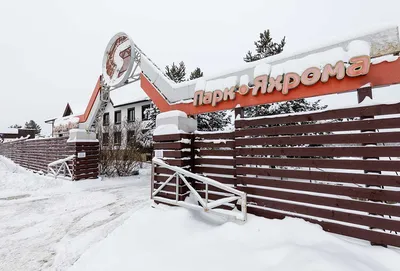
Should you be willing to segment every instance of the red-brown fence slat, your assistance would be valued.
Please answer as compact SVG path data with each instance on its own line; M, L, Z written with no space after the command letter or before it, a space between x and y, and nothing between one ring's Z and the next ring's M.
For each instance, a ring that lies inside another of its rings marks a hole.
M339 234L372 242L378 244L383 244L400 247L400 236L364 229L326 221L321 221L292 214L287 214L276 211L266 210L253 205L248 205L247 209L249 213L273 219L282 219L288 217L300 218L307 221L312 223L321 225L324 230L328 232Z
M400 128L400 118L389 118L385 119L374 119L370 120L350 121L330 123L316 124L293 125L289 126L282 126L259 128L255 128L240 130L235 132L236 137L251 136L279 135L301 134L326 132L345 131L373 130L379 129Z
M362 133L340 134L318 135L287 136L259 137L238 138L235 140L236 146L255 145L288 145L311 144L348 144L387 143L391 143L400 142L400 132L372 132L370 133Z
M301 158L298 159L294 158L258 158L240 157L236 157L237 164L242 165L258 165L281 166L302 167L323 168L346 169L358 170L381 171L393 171L395 172L400 171L400 160L396 161L368 160L335 159L323 159Z
M235 127L239 128L243 128L251 126L283 124L300 122L317 121L322 120L337 119L374 116L383 115L400 114L400 102L395 104L385 105L375 105L371 106L363 107L340 109L318 112L313 112L288 116L276 116L264 118L250 119L241 119L235 121Z
M315 156L328 157L400 157L400 147L390 146L360 146L356 147L300 147L296 148L290 147L271 147L249 148L237 148L236 153L238 155L263 155L286 156L290 156L311 157Z
M248 177L238 176L237 178L239 183L249 185L253 185L276 188L310 192L317 193L321 193L333 195L340 195L360 199L366 199L380 201L400 202L400 191L395 191L380 189L353 187L325 184L321 184L291 181L287 181L268 179L264 179L257 177ZM256 188L252 187L252 194L261 196L265 196L262 188ZM250 190L250 187L246 188Z
M388 186L400 187L400 176L393 175L354 173L333 172L323 171L300 170L286 169L258 168L250 167L237 167L236 173L239 175L251 174L255 175L297 179L308 180L312 180L334 182L340 183L361 184L369 185Z

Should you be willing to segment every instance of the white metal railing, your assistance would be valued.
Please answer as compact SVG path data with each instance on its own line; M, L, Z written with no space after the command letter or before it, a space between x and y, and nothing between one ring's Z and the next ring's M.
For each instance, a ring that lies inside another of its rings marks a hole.
M57 160L48 164L47 171L47 173L53 175L56 179L58 175L63 174L63 176L72 178L73 177L70 169L67 162L70 161L72 161L75 157L75 155L73 155L66 157L67 158Z
M172 166L157 158L153 158L152 163L153 172L152 173L152 199L161 202L196 210L202 210L209 212L231 216L239 220L246 221L247 217L247 198L246 193L207 177L198 175L176 166ZM173 174L154 191L154 171L155 165L169 169L175 173ZM179 180L182 180L200 205L191 203L186 201L179 200ZM164 198L156 195L170 182L175 178L176 183L175 200ZM217 200L209 202L208 197L210 185L234 195L232 196L227 196ZM202 198L199 194L187 180L188 177L205 184L205 198ZM221 205L234 202L235 201L241 205L241 211L235 210L230 211L216 208L221 206Z

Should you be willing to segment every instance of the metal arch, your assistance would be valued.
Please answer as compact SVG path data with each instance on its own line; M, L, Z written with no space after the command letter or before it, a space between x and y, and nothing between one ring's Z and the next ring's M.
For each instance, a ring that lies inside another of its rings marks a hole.
M93 122L90 126L90 130L95 131L101 121L102 117L104 114L107 106L110 101L110 92L114 90L140 80L140 73L141 73L140 69L141 57L143 53L134 43L135 51L135 55L133 61L134 61L134 65L130 75L129 76L127 81L123 85L114 87L108 86L104 81L102 76L101 80L100 99L100 104L98 108Z

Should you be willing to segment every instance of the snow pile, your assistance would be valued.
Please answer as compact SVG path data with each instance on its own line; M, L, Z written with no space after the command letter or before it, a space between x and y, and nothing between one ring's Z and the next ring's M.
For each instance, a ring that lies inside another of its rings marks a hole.
M271 71L271 66L270 64L262 63L258 65L254 68L254 78L255 78L262 75L269 75Z
M321 69L327 64L335 65L338 61L342 61L348 63L351 58L357 56L366 55L370 55L370 43L360 40L356 40L350 42L346 48L339 47L331 49L321 52L308 55L301 58L295 58L279 64L273 65L272 68L271 76L275 77L282 74L290 72L294 72L300 75L308 68L313 67L317 67ZM262 63L256 66L255 71L264 65L268 64ZM265 58L265 62L269 62L269 58Z
M179 118L182 118L187 119L187 115L185 112L178 110L172 110L170 111L164 112L157 115L156 120L157 127L154 131L153 135L164 135L169 134L186 133L178 128Z
M174 117L180 117L187 118L187 114L185 112L178 110L170 110L172 111L163 112L157 115L156 120L158 121L169 118Z
M0 190L2 196L9 195L14 195L15 193L19 193L19 191L30 192L46 189L58 187L62 186L63 180L61 179L56 179L49 177L44 177L29 171L23 168L18 166L9 160L1 156L0 157Z
M371 60L371 63L375 65L375 64L379 64L386 61L387 62L391 62L396 61L399 57L400 56L390 55L386 55L384 56L378 57Z
M160 135L177 134L182 133L186 133L183 131L178 129L177 125L171 124L167 124L165 125L161 125L156 128L153 133L154 136Z
M0 130L0 134L18 134L18 129L14 128L7 128Z
M54 121L54 127L63 126L71 124L75 124L79 123L79 116L77 115L71 115L69 116L58 118Z
M130 84L120 88L118 88L110 92L110 97L114 107L126 104L149 100L149 98L145 92L141 89L139 81L134 83Z
M311 224L299 219L270 220L250 215L246 224L240 225L230 222L225 223L221 220L211 219L206 214L173 207L159 206L155 208L145 208L135 213L121 226L114 231L105 239L88 250L74 265L70 270L144 270L148 271L171 270L176 271L233 270L306 271L316 270L333 271L395 271L400 270L400 252L380 247L372 247L365 242L358 244L348 241L344 238L322 231L318 225Z

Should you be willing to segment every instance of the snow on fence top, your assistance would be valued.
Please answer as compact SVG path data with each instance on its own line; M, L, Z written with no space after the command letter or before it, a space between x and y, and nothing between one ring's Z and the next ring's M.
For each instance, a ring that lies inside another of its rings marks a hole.
M14 128L8 128L0 130L0 134L18 134L18 129Z
M185 134L186 132L179 130L178 126L174 124L164 124L166 125L161 125L156 128L153 133L153 136L163 135L176 134Z
M398 26L381 29L375 29L362 34L345 39L334 41L327 45L321 46L312 50L305 51L292 54L284 53L246 64L239 69L235 69L213 76L176 84L167 78L157 66L143 54L141 61L141 69L153 85L159 89L166 98L169 103L174 103L179 101L192 99L196 90L200 88L204 90L230 84L240 81L245 81L259 74L271 71L271 74L281 74L285 72L302 72L306 68L313 66L319 67L326 63L335 64L338 60L347 61L351 56L368 55L371 57L377 57L398 52L400 49ZM248 83L253 83L251 79Z
M177 110L172 110L170 111L161 113L157 115L156 120L160 120L169 118L174 117L182 117L187 118L187 114L185 112Z
M75 128L77 128L79 124L79 116L75 115L71 115L69 116L64 117L60 118L57 118L54 122L54 132L68 131L69 130Z

